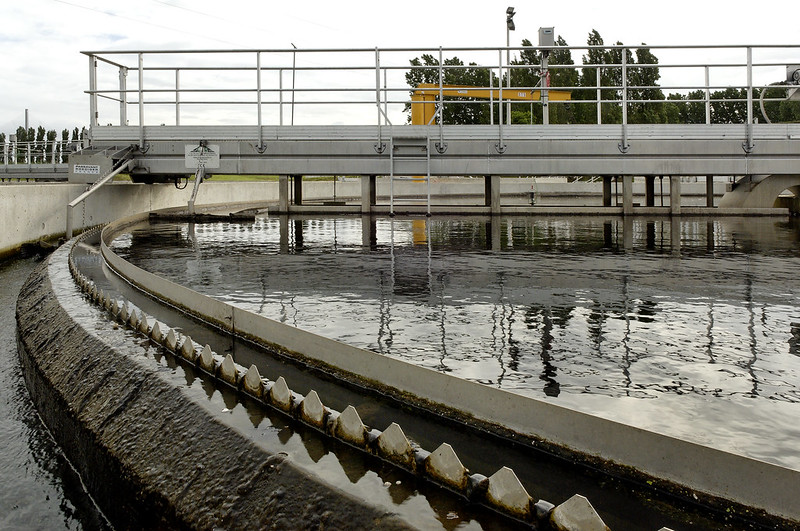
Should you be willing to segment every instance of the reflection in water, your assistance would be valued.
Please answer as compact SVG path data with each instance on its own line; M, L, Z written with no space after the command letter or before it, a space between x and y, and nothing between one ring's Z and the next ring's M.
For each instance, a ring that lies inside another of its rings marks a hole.
M413 363L519 393L605 410L601 398L721 397L730 400L758 398L794 404L800 402L800 358L796 310L800 294L791 274L800 264L797 223L759 219L521 218L413 219L343 218L301 219L287 217L258 219L255 223L198 225L190 239L185 225L146 226L114 241L115 250L136 264L202 292L284 322ZM676 411L681 408L667 400L664 407ZM670 425L669 414L654 421ZM625 415L644 414L641 408Z

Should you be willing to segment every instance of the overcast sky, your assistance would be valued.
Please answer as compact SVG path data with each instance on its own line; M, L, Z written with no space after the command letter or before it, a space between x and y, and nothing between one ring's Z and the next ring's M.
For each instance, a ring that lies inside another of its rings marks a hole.
M2 74L0 78L0 132L12 132L24 121L24 110L29 108L31 125L52 129L88 125L88 97L82 93L88 88L88 60L79 51L118 50L249 48L278 49L290 48L292 43L301 48L448 47L482 47L505 46L506 36L505 13L507 5L516 7L516 31L512 33L511 45L519 45L523 37L537 43L539 26L551 26L571 45L583 45L591 29L597 29L607 43L663 45L690 44L793 44L800 43L796 3L784 0L743 8L740 3L676 0L660 3L636 1L603 2L578 0L541 2L525 2L482 0L407 2L306 0L284 1L141 0L122 2L111 0L0 0L0 49L2 53Z

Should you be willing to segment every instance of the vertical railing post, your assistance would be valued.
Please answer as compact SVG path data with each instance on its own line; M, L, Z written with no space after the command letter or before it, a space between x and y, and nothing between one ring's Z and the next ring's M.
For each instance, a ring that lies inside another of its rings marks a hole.
M181 121L180 107L181 101L181 91L180 78L180 69L176 68L175 73L175 122L176 126L179 126Z
M619 148L622 153L626 153L629 148L627 129L628 123L628 93L627 70L627 48L621 48L622 62L621 60L622 70L622 139Z
M443 90L444 80L443 57L443 50L441 46L439 48L439 103L440 107L439 114L439 124L440 146L444 146L443 132L444 112L444 99Z
M127 78L128 68L120 66L119 69L119 88L120 110L120 120L119 125L123 126L127 125Z
M711 113L710 90L710 70L709 66L705 66L705 122L707 125L711 123Z
M507 72L507 81L506 86L510 93L512 85L511 74L512 70L511 66L510 33L511 32L507 32L506 64ZM506 121L507 125L511 125L511 100L510 98L506 104Z
M291 43L294 50L292 53L293 54L292 65L292 81L291 104L291 118L290 125L294 126L295 103L296 91L296 59L297 49L295 45Z
M596 105L597 123L598 125L602 124L602 101L601 78L601 68L598 66L596 70L596 95L597 107Z
M548 57L549 51L545 51L542 53L541 68L543 77L540 82L541 88L541 96L543 119L543 125L549 125L548 78Z
M283 70L281 67L278 71L279 80L278 81L279 108L279 125L283 127L283 109L284 105L283 96Z
M622 121L623 125L627 125L628 109L628 95L627 72L627 48L621 49L622 55Z
M490 70L489 80L489 84L490 94L489 98L490 112L490 125L494 125L494 105L493 77Z
M138 54L138 91L139 129L139 147L141 150L145 150L144 135L144 122L145 118L144 113L144 81L143 76L144 64L143 53Z
M381 69L380 64L380 52L378 47L375 47L375 98L377 117L377 128L378 138L376 147L379 151L382 143L381 114L380 78L380 73Z
M384 91L383 97L384 109L384 116L385 124L389 125L388 110L388 102L390 95L388 87L388 69L383 69L384 79L383 85Z
M258 142L257 147L259 151L263 149L262 110L262 94L261 71L261 51L256 52L257 98L257 115L258 137Z
M746 127L746 142L743 147L747 153L751 152L754 146L753 139L753 84L752 69L753 65L752 56L752 47L748 46L747 49L747 107L746 118L747 122Z
M90 129L98 124L98 112L97 77L97 62L94 55L89 55L89 83L90 111Z

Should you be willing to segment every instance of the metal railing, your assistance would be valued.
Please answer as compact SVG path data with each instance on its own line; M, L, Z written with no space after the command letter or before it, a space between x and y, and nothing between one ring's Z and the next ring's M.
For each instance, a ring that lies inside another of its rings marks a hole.
M752 125L758 114L758 94L775 87L793 90L798 86L786 82L788 65L800 63L800 45L643 46L583 46L555 47L332 49L301 49L83 52L89 60L90 125L138 125L143 143L145 125L259 125L259 147L263 142L261 126L272 125L402 124L408 122L412 89L406 78L412 72L442 87L460 79L485 79L483 86L497 89L498 99L471 102L468 91L457 100L440 97L439 126L447 122L447 110L465 105L482 106L486 121L501 128L527 117L522 123L614 123L622 126L622 145L626 145L626 128L629 123L664 123L665 112L636 112L648 107L668 107L684 123L713 123L723 109L725 123L745 124L747 142L752 144ZM542 98L528 103L513 102L503 90L538 89ZM555 88L572 91L571 102L548 102L547 91ZM418 66L410 65L411 58L427 58ZM785 97L772 95L765 102L782 101ZM575 64L564 64L566 54ZM130 88L128 77L135 78Z
M46 141L19 142L15 141L0 144L0 150L3 166L16 165L53 165L66 163L69 153L77 149L75 142L52 140L54 141Z

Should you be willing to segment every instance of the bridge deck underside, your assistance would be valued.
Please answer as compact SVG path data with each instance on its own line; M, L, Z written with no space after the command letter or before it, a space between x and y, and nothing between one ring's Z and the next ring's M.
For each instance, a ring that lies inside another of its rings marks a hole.
M184 174L188 172L185 162L185 145L203 142L220 145L220 167L213 172L237 174L360 175L388 175L392 170L389 148L393 140L411 137L428 139L431 175L717 175L800 174L800 124L754 124L751 135L752 149L747 149L747 131L744 125L629 125L625 130L619 125L599 125L502 126L436 126L265 126L259 131L257 126L126 126L95 127L91 133L94 146L143 144L146 152L136 154L137 165L154 174ZM405 161L401 171L395 165L395 174L425 174L426 168L423 162Z

